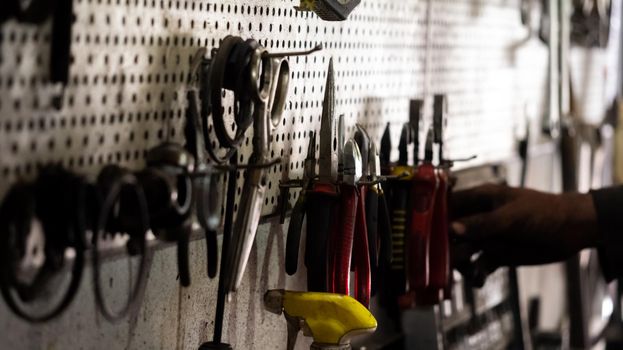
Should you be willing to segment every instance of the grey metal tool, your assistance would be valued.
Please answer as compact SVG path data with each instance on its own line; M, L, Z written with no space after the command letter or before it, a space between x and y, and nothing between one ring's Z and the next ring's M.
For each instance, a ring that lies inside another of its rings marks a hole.
M288 229L286 245L286 259L285 263L286 271L289 275L295 274L297 270L299 247L303 221L305 216L306 196L306 192L311 189L311 185L315 175L315 169L316 161L315 157L316 135L317 134L313 133L309 143L307 154L304 164L304 170L303 177L301 181L301 191L292 212Z
M272 130L280 123L285 104L290 76L290 68L286 56L305 55L321 50L322 46L317 46L311 50L287 53L269 53L266 48L258 45L251 54L249 63L243 74L248 74L244 81L254 105L253 122L253 150L248 164L237 216L233 228L231 248L227 257L229 271L224 275L227 291L236 291L241 282L254 241L258 226L267 186L266 173L266 164L271 163L270 148Z
M290 71L287 59L275 57L265 57L267 50L260 46L254 50L249 66L248 87L255 103L254 122L253 151L249 161L249 165L266 163L270 161L270 148L271 132L280 122L288 89ZM254 241L261 214L267 183L265 176L266 169L262 167L251 167L247 170L237 215L233 230L231 250L228 254L228 266L231 270L224 275L227 290L232 292L236 291L241 282Z
M190 70L193 80L187 93L187 99L188 105L186 114L187 118L185 130L186 142L185 148L195 157L195 175L193 181L193 195L195 203L195 210L198 222L205 232L207 257L207 271L210 278L216 277L218 266L218 255L217 230L221 220L221 212L220 208L222 201L219 187L218 174L212 166L207 163L208 155L204 146L206 142L204 133L205 127L203 118L201 117L200 82L206 72L202 63L207 50L203 48L197 51L191 63Z

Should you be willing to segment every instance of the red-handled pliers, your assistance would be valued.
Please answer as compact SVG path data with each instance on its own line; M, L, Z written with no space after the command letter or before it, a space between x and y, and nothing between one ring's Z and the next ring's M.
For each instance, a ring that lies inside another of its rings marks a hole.
M437 185L437 175L434 167L432 163L432 132L429 132L426 139L425 156L423 163L418 166L412 181L412 200L410 221L407 239L408 253L408 262L407 267L408 271L409 291L417 293L423 291L429 285L430 259L429 261L430 241L430 236L432 227L435 204Z

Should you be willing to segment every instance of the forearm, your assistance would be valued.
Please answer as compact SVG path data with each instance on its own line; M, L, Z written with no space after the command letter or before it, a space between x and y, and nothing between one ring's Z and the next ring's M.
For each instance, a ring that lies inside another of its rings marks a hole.
M618 186L592 191L591 193L597 217L599 235L597 245L599 251L600 259L605 278L609 281L623 276L623 186Z

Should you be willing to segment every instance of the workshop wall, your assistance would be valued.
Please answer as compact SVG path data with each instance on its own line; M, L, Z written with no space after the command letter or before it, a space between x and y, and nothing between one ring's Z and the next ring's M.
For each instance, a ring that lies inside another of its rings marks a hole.
M190 59L200 47L215 48L226 34L254 38L273 51L307 50L322 42L325 50L306 57L290 58L291 84L282 122L273 133L272 152L284 160L270 170L264 216L276 212L280 179L301 177L310 131L319 129L327 66L330 56L335 62L337 111L345 114L349 134L357 122L363 125L378 142L386 122L390 122L396 144L401 124L408 119L408 99L427 96L426 125L430 125L432 93L449 95L447 146L450 158L478 155L478 159L458 165L464 167L513 157L515 136L527 118L539 118L545 95L547 50L535 37L527 39L528 32L520 23L518 0L441 0L427 1L364 0L346 22L333 23L320 21L315 15L296 11L297 0L213 1L146 1L75 0L69 84L63 88L48 83L50 23L41 26L20 24L10 19L0 30L0 196L18 179L35 177L37 164L55 162L92 177L106 164L116 163L133 168L142 166L146 150L166 140L182 142ZM217 281L206 278L204 240L191 244L192 286L182 289L176 280L175 248L160 245L153 255L149 277L144 288L142 305L123 323L112 325L97 314L88 269L77 298L62 317L45 325L29 325L15 318L0 302L0 348L96 348L193 349L211 337ZM261 297L266 288L303 288L305 270L290 278L283 271L285 228L269 218L260 228L242 286L226 307L225 339L239 348L285 348L286 322L280 317L262 311ZM119 256L105 265L106 295L112 303L125 301L132 266ZM251 151L250 131L238 161L246 163ZM51 102L62 90L62 108L58 111ZM291 190L290 203L294 203L299 193ZM225 109L231 121L233 109ZM239 177L238 194L243 183Z

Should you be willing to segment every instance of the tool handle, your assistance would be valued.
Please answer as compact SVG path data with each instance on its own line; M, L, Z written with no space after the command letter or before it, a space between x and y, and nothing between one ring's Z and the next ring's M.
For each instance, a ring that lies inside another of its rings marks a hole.
M449 246L448 225L447 197L448 193L447 188L447 175L444 169L438 169L437 174L438 185L435 198L430 247L430 286L435 289L442 290L448 285L450 276Z
M331 257L329 268L331 279L330 288L329 292L347 295L349 294L351 261L353 250L353 242L355 231L356 217L358 205L359 197L356 187L349 185L342 185L341 189L339 219L339 224L338 229L332 231L332 236L330 240L329 253Z
M190 226L182 228L183 232L179 234L177 245L177 260L180 283L183 287L188 287L191 282L190 276L189 255L188 253L189 247L190 232L191 230Z
M392 263L392 246L391 244L392 236L391 218L386 196L382 188L379 186L378 197L378 229L377 234L379 238L379 243L378 264L388 266Z
M300 195L292 211L287 233L286 248L285 267L287 275L294 275L297 271L299 251L300 239L303 221L305 214L305 200L304 189Z
M407 268L409 277L409 285L411 291L427 287L429 283L429 247L436 186L436 176L433 166L429 163L425 163L420 165L413 179L413 185L412 190L413 202L411 210L411 217L408 236L407 240L408 258Z
M306 202L307 230L306 241L305 262L307 269L307 277L308 291L325 292L328 290L328 278L327 257L329 233L333 224L334 217L333 213L334 209L337 204L337 192L334 185L328 184L317 183L312 190L307 195Z
M367 188L365 196L365 216L369 250L369 262L371 273L371 294L376 295L376 290L378 267L379 242L378 238L379 218L379 195L377 186L371 186Z
M392 290L395 295L401 295L405 293L406 289L406 283L405 242L406 244L405 236L407 228L407 211L409 204L409 193L410 181L404 180L393 180L391 186L392 186L391 209L391 260L390 271L392 283Z
M371 281L370 254L369 256L370 245L368 241L368 235L365 208L365 199L362 194L358 199L356 216L355 239L353 245L353 253L355 269L355 297L360 303L366 307L369 307L371 290Z
M218 251L217 234L216 230L206 229L205 232L206 241L207 261L207 273L209 278L215 278L218 272Z

